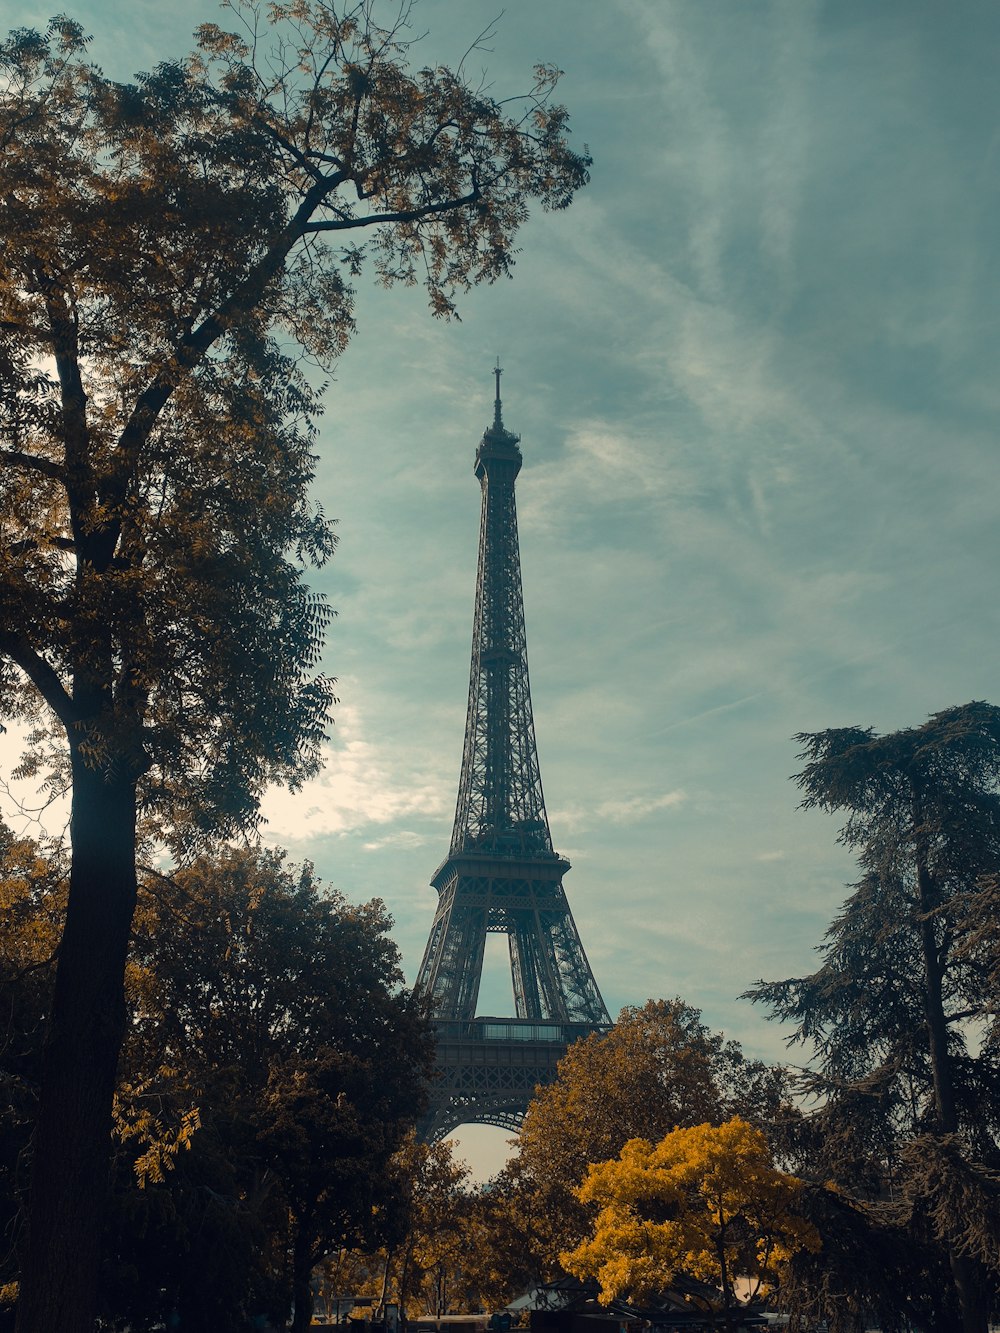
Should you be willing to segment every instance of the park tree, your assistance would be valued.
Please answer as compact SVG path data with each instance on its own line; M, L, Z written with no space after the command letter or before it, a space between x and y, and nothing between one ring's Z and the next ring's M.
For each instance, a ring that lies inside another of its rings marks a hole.
M37 1095L43 1037L50 1004L60 926L65 907L65 878L61 864L45 856L33 840L16 836L13 831L0 822L0 1085L4 1089L0 1110L0 1233L6 1238L0 1254L0 1329L10 1327L9 1314L17 1291L17 1255L22 1240L25 1195L29 1181L30 1139L37 1111Z
M459 1308L469 1309L469 1287L465 1279L477 1244L472 1234L472 1196L467 1188L469 1167L454 1157L452 1141L422 1142L412 1130L393 1156L385 1192L393 1207L384 1209L381 1228L383 1244L374 1253L359 1249L338 1255L334 1270L324 1273L324 1282L354 1280L355 1286L339 1286L339 1293L360 1289L373 1298L377 1314L384 1314L387 1304L396 1303L401 1318L418 1314L437 1316L451 1313L457 1301Z
M607 1034L594 1034L572 1045L559 1064L556 1081L538 1090L525 1117L516 1153L509 1166L528 1224L522 1230L539 1244L539 1267L546 1278L560 1272L559 1255L579 1243L588 1228L590 1212L575 1192L591 1163L612 1159L631 1138L657 1141L673 1129L709 1122L720 1123L739 1113L755 1124L776 1123L782 1106L782 1071L745 1057L738 1044L710 1031L695 1008L678 1000L649 1000L643 1007L623 1009L615 1026Z
M1000 1127L1000 1051L995 1040L996 979L989 912L1000 862L1000 708L975 702L936 713L922 726L879 736L871 729L841 728L798 736L807 765L798 776L806 807L847 814L839 839L857 853L863 875L825 937L820 968L808 976L758 984L749 997L768 1005L775 1017L795 1024L790 1040L809 1048L813 1059L801 1085L822 1101L813 1119L814 1166L860 1198L891 1197L916 1233L929 1226L948 1259L965 1333L985 1333L989 1308L997 1298L1000 1231L996 1173Z
M889 1198L877 1201L857 1198L828 1181L806 1180L796 1207L822 1237L820 1249L798 1249L783 1267L777 1305L797 1330L825 1325L830 1333L856 1333L859 1328L877 1327L884 1333L911 1333L915 1329L956 1329L962 1321L945 1254L935 1242L930 1226L916 1227ZM815 1170L815 1159L806 1165Z
M511 272L514 236L532 204L562 209L587 179L588 157L568 147L566 111L551 99L558 72L541 66L526 97L501 103L447 68L408 68L406 15L380 27L375 3L304 0L265 7L234 0L231 32L212 22L199 28L197 52L120 84L87 63L81 26L59 17L43 32L21 28L0 45L0 717L25 717L33 730L28 767L71 789L69 897L59 956L36 1137L30 1229L18 1314L20 1333L82 1332L92 1327L115 1076L125 1017L123 979L134 900L137 826L187 857L205 840L253 829L259 794L269 781L296 782L315 769L332 699L331 682L316 672L328 611L305 586L303 570L333 551L331 524L308 502L319 397L297 366L301 355L328 367L352 332L352 281L369 262L380 282L424 283L434 314L449 314L458 291Z
M427 1144L414 1140L407 1145L398 1162L407 1210L407 1227L395 1264L397 1301L402 1314L417 1312L435 1317L451 1313L457 1300L460 1309L467 1308L463 1270L474 1243L471 1233L471 1201L467 1186L470 1170L464 1162L455 1159L450 1141Z
M482 1308L499 1311L517 1297L543 1284L550 1270L545 1258L551 1244L551 1222L546 1197L509 1169L504 1169L491 1179L479 1185L470 1195L467 1222L470 1238L465 1264L465 1275L470 1287L477 1294Z
M750 1278L747 1300L774 1289L785 1265L796 1251L820 1249L819 1234L797 1209L803 1182L774 1168L765 1134L736 1116L719 1126L706 1124L673 1130L655 1144L641 1139L629 1140L615 1159L590 1166L578 1193L581 1201L599 1208L591 1236L562 1258L566 1269L580 1277L597 1277L601 1285L600 1300L605 1303L624 1296L641 1302L664 1290L682 1273L720 1289L722 1323L728 1331L736 1328L734 1277Z
M193 1253L185 1265L177 1238L144 1249L149 1268L140 1287L160 1293L183 1311L187 1326L219 1329L267 1311L251 1308L255 1297L294 1306L293 1329L308 1328L312 1313L311 1272L339 1250L375 1248L395 1224L395 1157L421 1111L432 1051L423 1007L403 987L398 952L389 937L390 919L379 901L355 907L317 882L310 867L289 868L280 853L244 849L198 860L168 877L149 871L143 878L129 982L135 1010L122 1070L133 1070L133 1102L168 1097L171 1110L156 1138L173 1148L193 1108L199 1125L177 1163L168 1163L161 1185L186 1209L209 1208L208 1223L233 1233L243 1264L211 1295L204 1292L203 1265ZM181 1228L189 1238L200 1233L193 1212ZM145 1191L155 1214L162 1211L154 1183ZM127 1206L132 1221L142 1211L133 1196ZM132 1152L130 1162L142 1170L146 1159Z

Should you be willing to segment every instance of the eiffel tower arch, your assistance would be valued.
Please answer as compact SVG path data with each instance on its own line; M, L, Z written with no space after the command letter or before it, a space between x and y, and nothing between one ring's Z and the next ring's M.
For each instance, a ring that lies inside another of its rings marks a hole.
M514 484L522 462L518 437L503 426L498 364L494 416L477 449L474 468L482 491L477 588L466 730L455 818L449 853L430 881L440 897L415 986L432 999L437 1041L437 1071L430 1090L430 1108L419 1129L424 1139L438 1139L464 1123L485 1123L516 1131L537 1086L553 1080L558 1061L572 1042L592 1032L607 1030L611 1021L587 959L562 885L570 863L553 850L539 771L529 685ZM515 1012L511 1017L477 1017L476 1012L487 934L507 935Z

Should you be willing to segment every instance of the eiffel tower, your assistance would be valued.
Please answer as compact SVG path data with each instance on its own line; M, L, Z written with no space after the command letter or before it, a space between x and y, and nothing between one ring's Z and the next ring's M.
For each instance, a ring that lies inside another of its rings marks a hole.
M568 1045L582 1036L609 1028L611 1021L583 949L561 881L571 865L553 850L540 777L529 688L514 484L522 463L518 437L503 426L498 362L494 416L477 449L474 468L483 494L467 724L455 819L449 853L431 880L440 897L416 984L419 991L432 997L437 1041L437 1075L430 1089L431 1106L419 1129L423 1138L434 1141L464 1123L485 1123L517 1131L537 1085L550 1082ZM507 934L516 1017L475 1017L487 933Z

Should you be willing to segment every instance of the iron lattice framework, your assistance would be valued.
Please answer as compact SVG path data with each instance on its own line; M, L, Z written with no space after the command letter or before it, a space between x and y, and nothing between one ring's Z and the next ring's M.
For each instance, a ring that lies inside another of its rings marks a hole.
M611 1023L571 915L562 882L570 864L554 852L543 798L530 697L514 485L522 462L518 437L503 427L499 366L494 416L478 447L474 466L482 491L478 576L467 721L457 805L449 855L431 880L440 897L416 986L432 997L438 1028L438 1077L432 1090L432 1108L422 1130L427 1137L439 1137L459 1124L478 1121L517 1129L536 1085L550 1081L569 1041ZM508 935L516 1019L475 1019L487 933Z

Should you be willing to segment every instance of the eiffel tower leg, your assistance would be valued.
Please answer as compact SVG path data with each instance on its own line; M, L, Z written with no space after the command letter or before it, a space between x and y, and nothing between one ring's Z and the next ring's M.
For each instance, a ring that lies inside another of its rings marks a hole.
M566 1008L565 1019L571 1022L600 1024L611 1022L581 942L574 920L568 910L556 916L552 923L549 936L555 960L557 974L561 979L560 994Z
M536 911L517 914L509 927L509 941L517 1017L566 1021L566 1007L562 1000L561 989L555 954L540 914Z
M484 906L456 901L454 884L441 897L418 977L417 990L432 997L435 1017L440 1018L472 1020L475 1016L482 970L487 929L488 909Z

